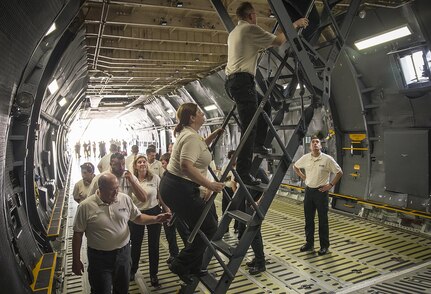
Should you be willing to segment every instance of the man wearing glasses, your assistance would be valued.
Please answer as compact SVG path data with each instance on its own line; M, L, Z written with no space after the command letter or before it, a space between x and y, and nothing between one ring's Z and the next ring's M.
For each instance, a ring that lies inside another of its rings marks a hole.
M130 244L130 234L128 224L129 220L137 224L144 225L167 222L172 214L166 213L152 216L141 213L130 197L123 193L119 192L119 183L117 177L111 173L102 173L98 180L98 188L97 193L92 195L79 204L74 223L74 232L72 242L73 259L72 266L73 274L82 275L84 271L84 267L80 254L84 232L87 238L88 276L92 293L113 293L128 294L131 261Z

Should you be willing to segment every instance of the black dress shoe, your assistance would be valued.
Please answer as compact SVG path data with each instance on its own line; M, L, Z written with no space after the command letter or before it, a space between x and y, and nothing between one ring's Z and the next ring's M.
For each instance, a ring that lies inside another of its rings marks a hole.
M261 266L255 265L257 266L252 267L249 269L249 273L252 275L256 275L262 272L266 271L266 269L265 265L259 265Z
M323 247L318 250L318 255L324 255L328 253L329 253L329 249L325 247Z
M253 148L253 152L255 153L262 154L264 155L269 154L269 153L271 149L267 148L263 146L256 146Z
M254 258L252 261L246 263L246 266L250 268L251 268L255 267L256 261Z
M175 258L175 256L170 256L166 261L167 265L168 264L172 263Z
M245 176L240 176L242 180L245 185L256 186L258 186L261 182L261 180L259 179L257 179L250 175L243 175Z
M267 261L266 263L266 259L265 261L260 261L258 260L257 262L255 258L253 258L252 261L246 263L246 266L250 268L255 267L257 266L255 265L259 265L263 264L266 265Z
M160 284L157 276L155 275L150 277L150 282L152 286L156 288L160 288L161 286L161 284Z
M135 273L131 273L130 276L129 281L134 281L135 279Z
M200 269L199 271L191 271L190 273L193 275L200 277L202 277L208 274L208 270L204 269Z
M189 272L183 271L179 269L176 265L175 266L173 261L172 263L168 264L168 266L171 272L177 275L184 283L189 284L193 282Z
M300 248L300 252L313 251L314 251L314 246L308 243L305 244Z

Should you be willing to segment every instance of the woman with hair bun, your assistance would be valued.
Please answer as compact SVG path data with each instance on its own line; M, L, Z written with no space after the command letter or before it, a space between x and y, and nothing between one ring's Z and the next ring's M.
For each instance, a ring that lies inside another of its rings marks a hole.
M165 204L182 220L188 225L190 229L194 228L205 207L208 198L200 198L199 186L202 186L213 192L220 192L223 188L225 184L219 182L211 181L207 178L207 174L208 166L213 158L207 146L224 130L218 129L212 133L205 139L197 133L206 120L204 114L195 103L185 103L180 106L177 112L178 125L175 128L174 133L176 140L166 172L161 180L160 191L161 196ZM187 245L172 262L169 267L172 272L178 275L184 281L189 281L189 275L201 275L206 274L206 271L201 269L203 254L206 248L206 245L198 233L192 243ZM217 229L217 222L216 217L213 213L209 213L205 219L200 229L206 235L208 239L212 238Z

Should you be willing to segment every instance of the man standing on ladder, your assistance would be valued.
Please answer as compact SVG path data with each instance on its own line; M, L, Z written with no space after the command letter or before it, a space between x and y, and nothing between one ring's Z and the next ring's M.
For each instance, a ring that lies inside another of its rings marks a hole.
M324 255L328 252L329 244L328 205L329 201L328 192L339 180L342 176L342 170L335 160L330 156L321 152L322 147L319 137L313 136L310 143L310 153L304 155L295 163L293 167L296 173L306 184L304 203L305 225L306 243L300 249L301 252L310 251L314 251L314 234L315 228L314 221L316 210L318 212L320 249L318 252L319 255ZM329 181L330 173L335 174L334 180ZM305 174L300 170L305 169Z
M254 115L258 108L258 100L255 82L254 78L256 73L257 61L259 52L272 46L279 46L286 42L285 34L281 32L276 35L270 33L257 26L257 18L255 10L250 2L242 2L235 12L239 20L237 25L230 33L228 39L228 58L227 65L225 70L227 78L225 86L227 92L232 99L236 102L240 121L242 125L242 129L241 133L244 134ZM264 142L267 131L267 127L266 122L262 121L258 123L258 127L255 125L240 153L237 160L237 171L244 183L250 185L259 185L260 181L255 179L250 173L253 153L267 154L270 151L264 146ZM308 19L302 18L293 23L295 28L304 27L308 26Z

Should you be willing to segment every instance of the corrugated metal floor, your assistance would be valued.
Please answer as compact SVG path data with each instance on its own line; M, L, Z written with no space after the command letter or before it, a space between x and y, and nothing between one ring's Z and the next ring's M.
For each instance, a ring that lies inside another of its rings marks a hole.
M329 255L319 256L314 253L302 253L298 250L304 242L304 224L302 202L285 197L278 196L274 201L262 227L267 263L267 271L257 276L250 276L244 263L252 259L253 253L249 251L228 293L399 293L431 293L431 237L361 219L331 211L329 215L331 248ZM143 241L141 263L136 280L130 284L129 293L175 293L179 286L178 278L170 272L165 261L168 257L168 246L162 231L160 254L159 280L162 285L161 289L155 289L150 286L146 240ZM63 293L89 293L87 277L77 277L71 274L71 244L72 230L70 229L67 236L68 248L66 255L65 283ZM72 198L69 202L68 226L72 223L76 205ZM229 243L236 243L236 236L232 231L224 237ZM220 274L221 268L216 264L212 264L208 270L213 274ZM71 172L73 176L79 180L79 170ZM203 287L198 289L197 293L210 293ZM216 201L217 209L220 213L221 203ZM87 256L84 249L81 257Z

